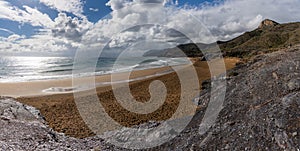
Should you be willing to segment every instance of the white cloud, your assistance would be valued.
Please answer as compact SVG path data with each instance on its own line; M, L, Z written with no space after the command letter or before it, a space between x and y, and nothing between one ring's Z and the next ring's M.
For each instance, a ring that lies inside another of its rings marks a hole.
M131 5L134 4L138 4L136 3L143 4L160 4L164 5L169 4L178 4L178 1L176 0L175 2L172 0L110 0L105 4L108 6L110 6L113 11L116 10L118 10Z
M55 9L60 12L66 12L73 13L73 14L78 16L79 17L84 17L83 12L83 2L80 0L40 0L40 2L51 8Z
M125 0L111 0L106 4L114 10L111 19L104 21L99 21L92 30L88 32L92 38L96 38L96 35L91 36L94 33L109 38L118 31L124 30L132 25L139 24L152 23L163 24L170 28L178 29L187 33L198 41L194 42L212 42L216 40L229 40L247 31L250 31L258 27L258 26L263 19L269 18L281 22L286 22L297 21L300 17L300 11L297 6L300 6L300 0L287 0L283 1L267 0L262 1L260 0L226 0L217 4L209 5L207 4L197 8L195 7L185 7L177 9L173 6L179 3L178 1L168 0L135 0L131 1ZM136 36L124 34L122 38L119 38L119 42L125 43L124 42L127 37L128 41L132 41L132 37L136 37ZM168 5L163 9L158 5L154 7L153 3L161 4L165 5L167 3L174 5ZM211 34L208 33L207 30L201 30L199 26L204 25L209 30ZM189 14L195 17L199 21L198 25L195 21L195 19L183 14ZM122 45L115 42L114 40L114 45L117 46ZM140 31L135 34L139 35ZM144 4L148 2L148 6Z
M91 23L86 19L79 20L79 19L75 17L73 18L69 17L64 13L59 13L57 18L55 18L54 23L55 24L53 28L51 30L54 37L64 37L72 41L76 41L79 42L84 34L87 32L92 25L92 23Z
M264 19L268 18L280 22L286 22L297 21L300 17L300 11L297 6L300 6L300 0L287 0L283 1L269 0L260 1L262 0L227 0L221 4L215 5L211 5L205 6L200 9L192 9L186 10L190 13L198 18L201 22L205 24L208 29L218 38L216 39L226 40L230 39L246 31L252 30L258 27L259 23Z
M67 37L69 36L63 34L55 36L52 30L56 29L56 26L60 26L61 24L60 30L65 30L70 33L68 34L72 34L72 30L76 30L76 28L69 30L73 25L68 25L71 24L72 23L77 26L77 24L76 23L80 24L79 21L76 22L76 19L70 20L69 19L70 23L67 21L69 20L64 20L65 23L69 23L64 26L60 23L61 16L63 16L67 18L69 18L64 15L61 15L53 22L53 27L49 28L45 27L44 29L39 30L38 34L34 35L30 37L26 37L25 35L12 34L6 38L7 37L0 37L0 51L3 52L43 52L47 53L52 52L66 52L72 50L70 49L76 50L76 47L80 46L80 43L78 43L73 39L74 40L70 39L73 37Z
M37 52L49 51L53 52L58 51L66 51L68 46L68 45L65 40L66 39L63 39L52 37L47 34L43 34L45 35L36 35L30 38L22 40L19 43L19 45L23 47L22 49L26 49L33 50Z
M41 13L41 12L36 9L26 6L23 6L27 12L23 14L23 18L28 19L29 23L30 21L33 26L41 26L49 28L53 27L53 23L50 17L46 14Z
M15 33L9 30L4 28L0 28L0 30L6 32L10 34L14 34Z
M51 34L40 34L27 38L23 35L19 35L13 34L15 35L12 35L7 38L2 37L0 41L0 48L1 52L60 52L69 51L70 48L72 48L72 43L68 42L66 39L53 37L52 38Z
M0 28L0 30L4 31L10 34L8 38L2 37L0 39L0 51L9 52L27 52L31 51L38 52L44 52L67 51L71 48L75 49L81 44L77 42L81 40L81 36L87 31L92 24L85 18L81 19L68 17L65 13L59 13L58 17L52 21L50 17L46 14L42 13L38 10L36 8L32 8L28 6L23 6L23 9L13 6L8 2L0 0L0 18L9 20L19 22L20 24L27 23L33 26L37 26L42 27L37 34L30 37L26 37L23 35L19 35L9 30Z
M22 39L25 39L27 37L24 35L12 34L14 35L10 35L7 39L7 41L12 42Z
M99 10L100 9L94 8L89 8L90 11L98 12Z
M113 11L116 10L120 9L126 6L129 2L128 0L109 0L106 4L106 6L110 6Z
M37 26L42 27L37 34L30 37L27 37L23 35L19 35L9 30L0 28L0 30L5 31L11 35L7 37L0 37L0 51L3 52L53 52L57 51L61 52L63 51L67 51L71 48L76 47L80 44L74 42L74 40L70 40L73 33L74 38L75 36L75 31L82 32L87 29L86 25L88 21L84 19L85 26L82 22L75 18L66 17L66 15L59 15L56 20L52 21L50 17L46 14L42 13L38 10L36 8L32 8L28 6L23 6L23 9L13 6L8 2L0 0L0 18L9 20L19 22L20 24L27 23L33 26ZM55 36L52 30L58 30L67 32L68 34L65 35ZM65 17L62 22L61 18Z
M0 18L9 20L16 21L22 23L28 23L34 26L52 27L53 23L50 17L46 14L41 13L41 12L34 8L32 8L28 6L24 6L22 7L26 10L23 10L15 6L13 6L8 2L1 0L0 1Z

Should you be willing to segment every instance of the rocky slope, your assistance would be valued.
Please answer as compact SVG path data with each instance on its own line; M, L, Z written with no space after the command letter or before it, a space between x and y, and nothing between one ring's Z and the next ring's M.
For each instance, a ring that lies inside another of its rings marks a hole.
M244 34L236 38L229 41L223 42L219 41L218 43L220 48L226 56L244 57L251 57L257 55L257 54L273 52L282 49L290 47L300 43L300 22L293 23L279 24L271 20L264 20L258 28L252 31L244 33Z
M226 94L222 109L214 125L204 134L200 136L199 127L209 101L210 95L210 81L204 82L204 89L196 100L200 108L187 128L179 135L171 141L160 146L149 150L292 150L296 151L300 150L300 62L300 46L294 46L290 48L267 54L257 56L252 60L247 63L238 65L237 67L228 73L227 80ZM71 138L55 132L46 126L38 111L33 108L27 106L13 101L12 99L2 98L0 102L0 127L1 131L0 138L0 148L3 150L88 150L92 149L99 150L127 150L105 143L100 137L94 137L83 139L79 139ZM156 136L163 137L168 136L172 130L167 129ZM155 126L160 124L155 122L148 124ZM121 132L116 131L108 134L117 134ZM129 141L132 138L121 138Z
M225 100L223 104L223 108L218 117L214 125L204 134L200 135L199 130L199 126L204 115L211 95L210 81L204 82L204 89L196 100L200 108L187 128L178 136L171 141L160 146L149 150L196 150L256 150L279 150L300 151L300 77L300 45L288 49L284 49L273 53L257 56L252 60L247 63L238 65L237 67L228 73ZM159 137L169 136L168 131L163 131ZM117 150L121 148L113 148Z
M258 56L253 60L246 64L241 64L233 70L228 73L230 76L227 81L227 91L223 107L215 124L206 134L202 136L198 134L199 125L205 111L207 103L210 97L210 90L209 85L204 86L206 89L202 91L199 101L199 105L204 107L196 114L189 128L179 137L168 143L158 148L164 150L176 150L180 148L179 150L271 150L300 150L300 69L300 45L295 47L264 55Z
M192 44L184 44L180 45L175 48L171 48L163 50L153 50L146 53L145 56L173 57L177 57L179 49L183 51L188 57L202 57L203 55L200 51L206 51L211 53L212 49L213 51L217 45L223 53L224 56L245 58L249 58L258 54L272 52L292 46L300 43L300 22L280 24L271 20L267 19L262 21L258 28L252 31L247 32L231 40L227 41L218 41L217 44L206 44L200 43Z

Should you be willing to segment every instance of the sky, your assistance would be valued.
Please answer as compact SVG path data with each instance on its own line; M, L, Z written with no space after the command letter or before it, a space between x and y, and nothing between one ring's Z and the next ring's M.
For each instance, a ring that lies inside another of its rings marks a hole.
M276 21L282 23L299 21L300 17L299 0L229 0L6 0L0 0L0 55L72 55L79 49L92 52L104 47L112 53L119 50L131 47L140 42L153 41L157 43L157 47L161 48L174 46L182 43L197 42L210 43L219 40L229 40L240 35L245 32L257 28L261 21L268 18ZM153 49L153 45L148 44L144 44L145 49Z

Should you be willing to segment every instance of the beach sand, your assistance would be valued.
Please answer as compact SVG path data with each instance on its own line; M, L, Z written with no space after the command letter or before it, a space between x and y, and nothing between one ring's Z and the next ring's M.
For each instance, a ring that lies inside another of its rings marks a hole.
M16 97L18 101L35 107L40 110L43 116L44 116L50 127L57 131L73 137L82 138L95 135L88 127L83 120L80 115L74 100L74 96L72 93L60 94L48 94L41 91L51 87L71 87L73 82L69 79L62 80L40 81L34 82L12 83L0 83L0 95ZM131 93L138 102L146 102L150 99L149 86L153 81L158 80L162 81L167 89L167 95L164 104L158 108L155 112L147 114L139 114L128 111L118 104L112 90L112 87L109 85L97 87L96 91L100 102L109 116L121 125L129 127L150 121L157 121L166 120L172 117L172 116L178 107L180 100L181 89L180 88L180 81L176 73L172 72L164 75L155 76L150 78L134 81L129 84ZM207 62L194 60L194 68L196 69L199 81L198 81L201 86L202 81L210 78L211 76ZM130 78L134 79L150 75L154 75L166 72L171 70L170 66L162 68L152 69L140 71L135 71L130 74ZM226 70L233 68L240 59L234 58L225 58L224 61L226 66ZM111 80L110 75L96 76L96 82L106 82ZM222 67L214 66L214 70L217 71L216 74L220 74L223 72ZM85 91L82 96L88 98L93 91ZM123 80L123 73L116 75L117 79ZM80 78L83 82L88 79ZM113 130L113 127L109 130Z
M72 86L72 79L70 78L65 78L67 79L53 80L32 81L30 82L9 82L1 83L0 81L0 96L19 97L24 97L48 95L52 93L50 92L42 91L44 90L55 87L60 88L71 88ZM145 76L158 74L169 71L171 67L164 67L160 68L157 68L145 70L134 71L130 74L130 78L133 79L145 77ZM98 83L107 82L111 81L111 75L107 74L108 75L95 76L95 82ZM123 76L127 74L126 72L122 73L118 73L114 74L114 80L122 81L127 79ZM93 77L84 77L80 78L76 78L76 80L82 82L80 83L84 83L92 78Z

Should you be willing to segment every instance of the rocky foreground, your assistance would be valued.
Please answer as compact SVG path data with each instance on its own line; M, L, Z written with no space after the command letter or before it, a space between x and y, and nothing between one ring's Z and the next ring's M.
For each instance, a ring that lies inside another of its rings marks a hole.
M300 46L295 46L291 48L272 53L258 56L244 64L239 64L236 68L229 72L227 78L226 95L222 110L219 115L217 120L213 126L203 135L199 135L199 126L206 109L210 96L210 81L205 82L203 86L204 89L197 100L200 109L193 118L192 122L189 125L183 132L171 141L160 146L149 150L291 150L300 151ZM0 149L3 150L106 150L126 150L109 144L99 137L92 137L84 139L79 139L68 137L62 134L55 132L46 125L44 120L38 111L33 108L14 101L13 99L7 98L0 98ZM159 137L163 137L168 134L171 130L167 130L163 133L159 133ZM159 125L159 123L155 124L151 123L151 125ZM122 138L126 140L130 140L130 138Z
M204 107L194 116L193 121L181 136L162 146L158 149L169 150L260 150L289 150L300 151L300 45L295 47L264 55L259 56L245 64L240 64L233 70L228 73L227 90L223 108L215 124L206 134L201 136L198 132L201 121L210 97L210 84L204 85L205 90L202 91L199 101L199 105Z

